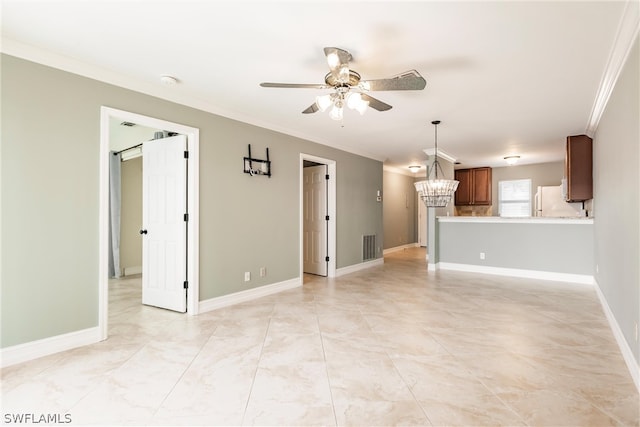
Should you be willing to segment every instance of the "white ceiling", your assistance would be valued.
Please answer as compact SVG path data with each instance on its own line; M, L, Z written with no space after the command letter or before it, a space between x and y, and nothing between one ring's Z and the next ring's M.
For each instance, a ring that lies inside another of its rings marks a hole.
M523 164L562 160L566 135L585 133L627 3L621 1L557 2L419 2L341 2L149 1L2 1L2 51L201 108L212 112L382 160L387 166L405 169L409 164L425 162L424 148L434 147L433 119L443 120L437 131L439 147L460 160L461 166L504 166L503 156L518 153ZM328 70L323 51L324 46L337 46L353 53L351 67L367 79L385 78L416 68L428 82L424 91L370 93L394 108L384 113L369 109L364 116L346 109L343 125L330 119L327 113L301 114L323 90L261 88L259 82L322 83ZM179 78L178 86L162 87L159 78L164 73Z

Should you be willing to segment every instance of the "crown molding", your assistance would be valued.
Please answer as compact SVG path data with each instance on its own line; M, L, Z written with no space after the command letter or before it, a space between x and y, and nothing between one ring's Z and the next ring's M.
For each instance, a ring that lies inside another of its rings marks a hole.
M168 87L159 83L154 84L113 71L44 49L19 42L10 38L2 37L0 43L0 52L12 56L71 73L148 95L230 119L302 139L371 159L382 162L386 159L363 150L358 150L318 138L314 136L272 124L235 111L228 110L193 96L181 94L172 87Z
M615 40L610 53L606 68L605 68L586 128L586 134L593 137L621 72L628 58L632 48L638 36L640 28L640 2L637 0L627 0L624 12L621 18Z
M452 163L456 162L457 158L446 152L440 149L438 151L438 157L442 158ZM435 155L435 148L430 148L429 149L425 149L422 151L430 157Z

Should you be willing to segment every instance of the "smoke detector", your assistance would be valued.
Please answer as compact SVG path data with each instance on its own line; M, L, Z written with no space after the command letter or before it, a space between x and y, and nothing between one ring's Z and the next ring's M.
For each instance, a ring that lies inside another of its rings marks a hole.
M170 75L161 75L160 78L160 80L163 85L170 86L176 85L178 83L178 79Z

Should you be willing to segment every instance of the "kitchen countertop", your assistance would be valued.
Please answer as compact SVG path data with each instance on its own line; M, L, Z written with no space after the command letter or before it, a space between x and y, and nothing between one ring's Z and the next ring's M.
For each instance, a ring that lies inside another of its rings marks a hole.
M571 217L520 217L516 218L512 217L484 216L440 216L436 219L441 222L482 223L512 223L551 224L578 224L582 225L593 224L593 218Z

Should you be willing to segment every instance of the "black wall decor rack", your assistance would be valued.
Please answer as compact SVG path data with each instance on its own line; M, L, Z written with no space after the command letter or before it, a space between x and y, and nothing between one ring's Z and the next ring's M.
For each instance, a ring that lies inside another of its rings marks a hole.
M251 144L248 144L248 157L243 157L244 163L244 173L250 174L251 176L260 175L271 177L271 162L269 159L269 147L266 148L266 160L260 159L252 158L251 153Z

